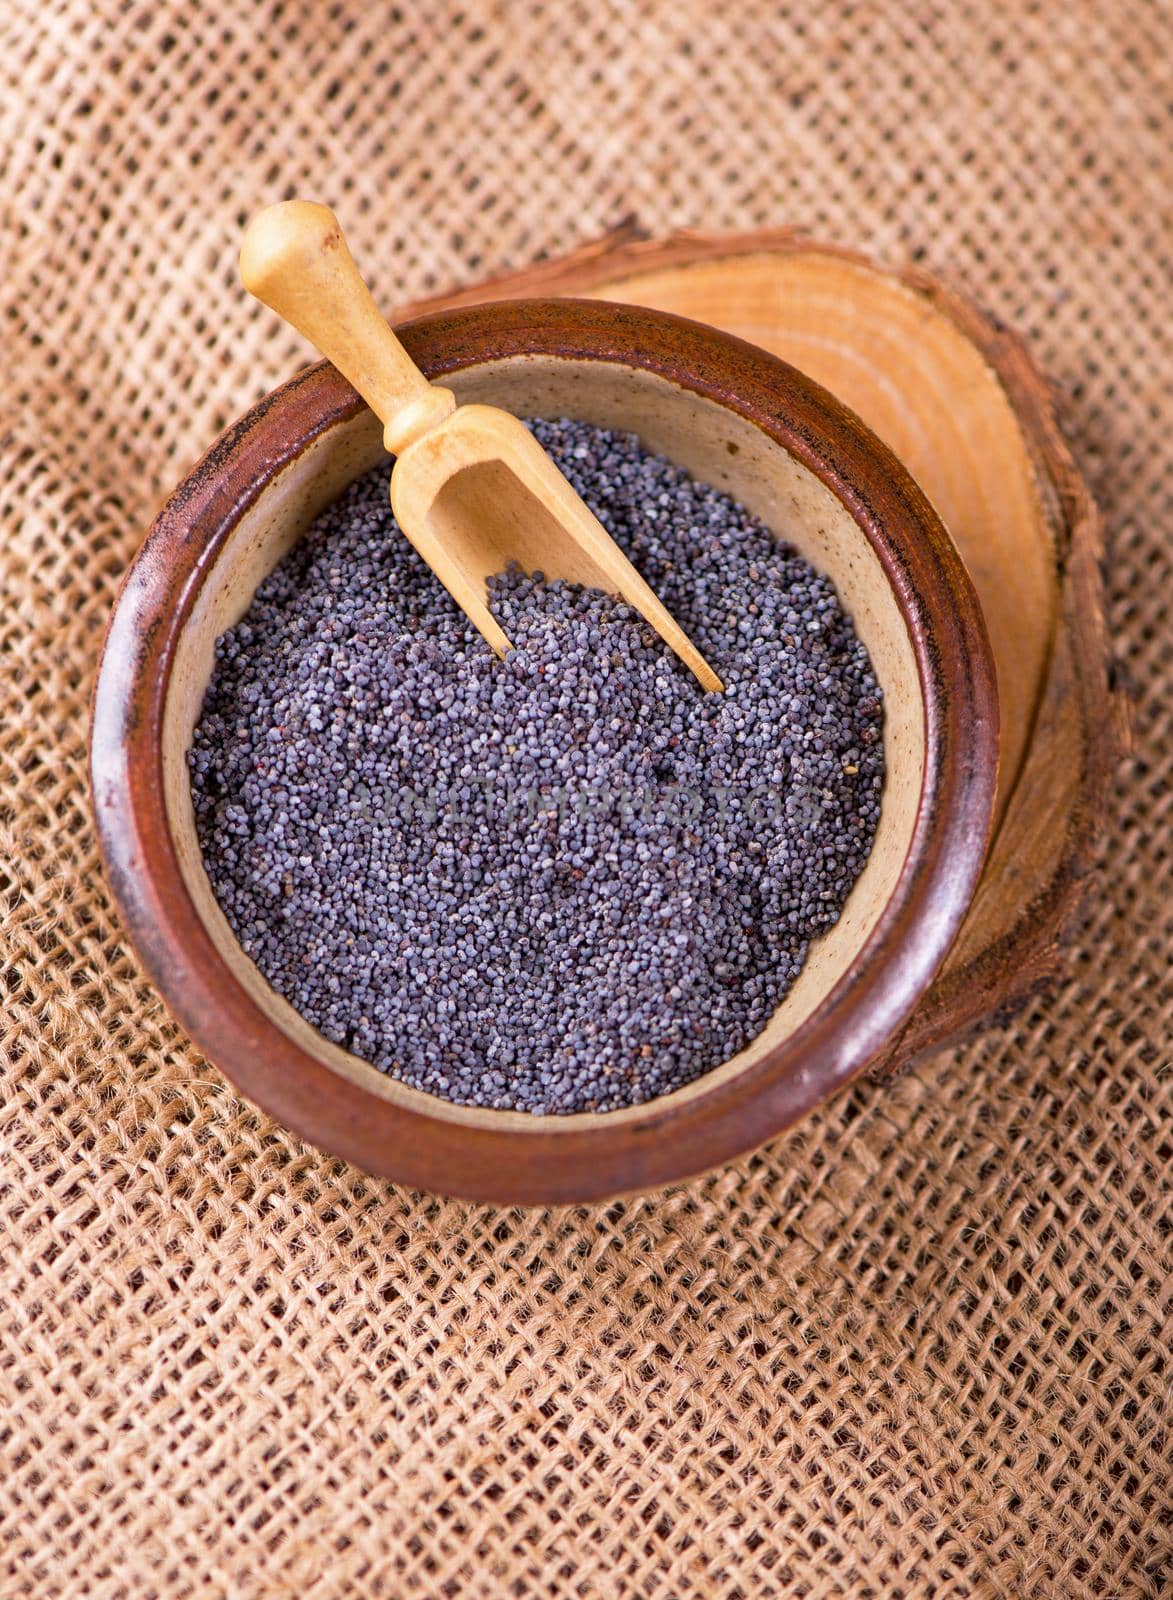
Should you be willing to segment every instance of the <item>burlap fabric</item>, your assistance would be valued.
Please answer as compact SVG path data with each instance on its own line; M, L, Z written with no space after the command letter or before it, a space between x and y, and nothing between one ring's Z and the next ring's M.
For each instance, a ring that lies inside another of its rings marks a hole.
M0 1597L364 1596L1157 1596L1167 1579L1170 1075L1169 415L1170 10L1141 0L1096 5L646 3L206 6L138 0L9 0L0 22L4 183L1 785L5 971L0 1230ZM387 305L568 247L634 211L648 230L798 222L818 236L943 270L1027 334L1060 387L1065 425L1110 521L1113 622L1138 699L1137 738L1069 976L1048 1001L889 1085L861 1085L783 1140L700 1183L602 1208L520 1214L408 1194L307 1148L243 1103L170 1022L122 938L100 872L84 777L87 705L102 623L155 502L231 416L307 357L235 284L238 229L257 203L293 190L334 200Z

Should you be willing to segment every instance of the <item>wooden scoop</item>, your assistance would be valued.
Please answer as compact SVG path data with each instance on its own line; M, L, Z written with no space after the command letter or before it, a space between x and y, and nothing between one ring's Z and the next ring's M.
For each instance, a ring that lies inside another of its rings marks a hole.
M483 404L458 405L452 391L426 381L376 307L330 208L300 200L268 206L250 222L241 249L240 270L245 287L310 339L353 385L384 425L384 445L396 458L390 485L391 504L401 529L498 655L511 645L488 608L486 580L515 560L523 569L616 593L641 614L708 690L722 690L723 684L525 426L507 411Z

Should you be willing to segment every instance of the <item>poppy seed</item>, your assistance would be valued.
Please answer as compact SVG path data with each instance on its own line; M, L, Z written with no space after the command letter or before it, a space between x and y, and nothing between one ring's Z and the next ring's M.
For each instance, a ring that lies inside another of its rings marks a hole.
M884 777L882 691L831 583L728 496L642 449L636 436L577 422L537 422L532 430L724 680L726 693L708 696L630 608L611 596L511 570L490 582L491 607L515 648L500 663L394 525L383 469L354 482L260 586L245 618L217 641L215 666L188 757L198 836L212 887L237 938L265 977L322 1034L410 1085L466 1105L557 1114L635 1105L689 1083L752 1041L795 980L812 940L834 923L872 847Z

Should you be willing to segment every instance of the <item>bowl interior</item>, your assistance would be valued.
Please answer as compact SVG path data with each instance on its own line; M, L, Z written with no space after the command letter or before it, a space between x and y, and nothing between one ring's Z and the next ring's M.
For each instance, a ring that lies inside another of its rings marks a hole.
M746 1049L689 1086L651 1104L688 1099L757 1062L809 1017L853 963L895 888L913 834L925 763L925 708L910 634L892 587L872 547L847 507L788 451L742 415L651 372L617 363L526 354L476 365L444 378L462 401L478 400L502 406L520 416L569 417L638 432L645 446L666 455L693 475L732 494L831 578L867 649L884 692L886 780L874 849L835 926L813 943L805 968L765 1029ZM163 769L167 812L186 885L214 944L256 1002L280 1029L334 1070L393 1102L457 1122L570 1127L638 1118L647 1108L549 1118L457 1106L400 1084L320 1036L271 988L241 949L214 898L199 852L185 758L213 665L214 639L244 614L259 583L303 534L317 514L355 478L386 459L376 418L365 411L326 430L266 484L205 573L189 621L178 644L165 710Z

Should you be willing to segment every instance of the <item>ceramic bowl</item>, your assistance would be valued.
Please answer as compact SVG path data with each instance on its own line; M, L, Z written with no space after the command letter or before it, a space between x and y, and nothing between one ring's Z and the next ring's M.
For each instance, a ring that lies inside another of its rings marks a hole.
M273 393L227 431L166 502L126 578L105 641L93 712L91 775L102 849L117 901L144 966L197 1045L254 1102L316 1145L409 1186L476 1199L509 1202L578 1202L678 1180L722 1162L775 1135L862 1071L903 1026L949 950L972 898L987 846L998 759L994 669L975 592L937 516L909 474L858 418L794 368L716 330L651 311L588 301L507 301L432 316L402 328L403 341L421 368L465 399L492 402L521 415L568 416L637 431L645 444L734 496L833 578L884 687L887 778L874 848L836 926L814 943L803 972L756 1041L688 1087L627 1111L557 1117L466 1109L404 1086L323 1038L271 989L238 945L214 899L197 846L185 757L212 666L214 639L244 613L259 582L352 479L384 460L377 421L333 368L319 364Z

